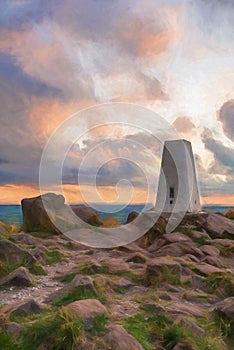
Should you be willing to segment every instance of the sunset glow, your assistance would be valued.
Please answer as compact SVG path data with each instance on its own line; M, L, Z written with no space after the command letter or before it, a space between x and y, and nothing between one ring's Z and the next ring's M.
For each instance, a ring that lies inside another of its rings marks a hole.
M80 110L110 102L123 102L136 104L149 108L173 125L181 138L191 141L195 156L202 204L234 205L234 54L233 47L234 37L233 22L234 10L233 1L190 1L174 0L122 1L90 0L85 4L72 0L60 2L49 1L43 6L37 0L21 2L12 1L0 15L0 102L1 106L0 151L0 204L20 203L21 198L39 196L39 169L42 152L52 133L66 120ZM67 202L77 203L84 202L77 179L77 173L85 154L90 153L91 160L86 183L82 185L90 202L98 200L88 179L93 170L92 164L105 158L106 153L114 158L134 154L137 162L144 160L143 167L150 175L150 188L149 199L141 169L118 161L108 163L101 173L97 189L103 201L111 202L120 200L116 194L116 184L120 179L133 178L134 188L132 199L124 186L120 187L121 201L133 203L155 202L156 180L153 167L159 167L160 151L147 136L136 130L115 128L107 123L98 129L90 131L72 146L65 161L63 187ZM128 143L129 139L133 139L157 153L157 159L154 164L143 149L135 153ZM106 141L108 146L93 156L92 151L98 143ZM61 143L69 141L69 135L61 135ZM86 120L81 118L79 128L86 124ZM54 155L59 156L59 145ZM52 184L50 191L56 191ZM134 125L134 114L131 119Z

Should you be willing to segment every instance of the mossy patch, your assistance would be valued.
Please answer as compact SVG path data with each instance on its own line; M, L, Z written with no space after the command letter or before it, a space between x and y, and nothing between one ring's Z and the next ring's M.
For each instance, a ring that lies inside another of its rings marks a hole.
M64 254L62 254L58 248L52 248L50 249L44 253L44 257L49 265L50 265L60 262L61 260L64 256Z
M98 286L94 281L94 285L97 291L96 293L93 288L85 286L80 286L76 288L75 288L71 291L65 293L57 298L53 303L54 306L59 306L66 305L73 302L78 300L91 299L98 299L101 303L105 304L106 300L104 296L99 290Z

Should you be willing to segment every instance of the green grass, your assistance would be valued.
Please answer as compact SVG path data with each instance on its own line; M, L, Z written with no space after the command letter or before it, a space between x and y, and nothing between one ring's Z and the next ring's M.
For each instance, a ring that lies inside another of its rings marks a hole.
M193 241L201 245L203 245L207 242L208 238L204 236L200 236L202 237L193 238Z
M136 255L134 256L128 260L127 260L128 262L139 263L145 263L146 261L146 259L138 255Z
M127 331L135 337L141 344L145 350L154 350L156 344L160 343L166 350L172 350L177 343L181 342L186 344L188 350L228 350L228 349L224 342L226 334L227 335L233 334L233 328L229 328L225 323L225 328L229 333L222 333L220 325L212 318L207 318L193 319L204 331L204 334L197 336L194 333L193 329L186 325L173 323L164 313L156 313L151 305L145 305L141 307L141 312L127 318L123 321L123 325Z
M20 345L19 341L15 339L4 331L1 327L0 329L0 349L3 350L23 350L23 349Z
M176 286L179 285L181 285L180 275L179 270L178 272L176 268L169 268L168 266L164 265L159 268L156 275L152 271L152 275L149 271L149 273L147 273L146 281L147 279L147 285L151 285L155 287L160 287L162 284L169 283Z
M213 313L214 322L217 328L220 329L221 332L224 337L227 337L232 339L233 341L234 339L234 321L232 321L229 319L223 314L216 310L214 310Z
M74 350L84 336L84 326L81 320L72 312L65 308L61 308L59 311L47 314L42 316L36 321L32 323L25 326L22 333L21 342L22 346L22 350L38 350L39 347L52 350Z
M51 249L44 253L44 258L46 259L47 263L51 265L56 263L60 262L62 258L64 255L60 252L58 248L51 248Z
M119 286L115 286L113 289L116 293L121 294L126 294L127 292L125 288Z
M170 321L165 315L160 313L156 314L153 313L151 309L146 310L125 319L124 324L125 329L137 339L141 344L145 350L153 350L154 348L153 344L155 340L163 339L163 335L166 328Z
M229 273L221 273L223 274L218 273L214 273L205 278L207 279L206 280L207 286L206 291L209 293L216 293L219 288L223 289L227 295L227 296L231 296L234 295L234 278L233 274Z
M108 324L108 319L106 315L105 314L101 314L97 316L96 316L93 321L93 326L90 332L93 334L100 333L100 332L104 332L106 328L107 322Z

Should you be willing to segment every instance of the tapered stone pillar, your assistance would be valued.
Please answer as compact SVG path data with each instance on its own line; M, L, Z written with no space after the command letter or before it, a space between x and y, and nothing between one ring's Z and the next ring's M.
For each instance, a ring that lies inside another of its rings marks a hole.
M181 139L181 140L166 141L164 145L159 182L155 209L164 212L196 212L201 210L200 199L197 182L195 163L191 144L189 141Z

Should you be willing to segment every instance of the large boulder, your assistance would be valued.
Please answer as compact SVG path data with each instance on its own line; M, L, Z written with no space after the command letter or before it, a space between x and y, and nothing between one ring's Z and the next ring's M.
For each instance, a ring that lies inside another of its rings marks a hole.
M97 211L89 207L71 206L71 208L65 204L65 199L62 195L58 195L53 193L48 193L37 197L24 199L21 201L23 214L23 230L26 232L48 232L54 234L60 233L60 228L65 230L73 227L77 227L77 222L75 222L75 217L74 213L85 222L91 225L96 226L100 226L103 224L99 218ZM58 226L53 223L56 219ZM53 222L50 219L51 216L53 218Z
M53 193L49 193L36 197L23 199L21 202L23 214L23 230L27 232L37 231L42 232L40 231L55 233L59 233L59 230L54 226L49 217L45 208L45 207L52 212L55 212L60 209L64 206L65 198L61 195L57 195Z

